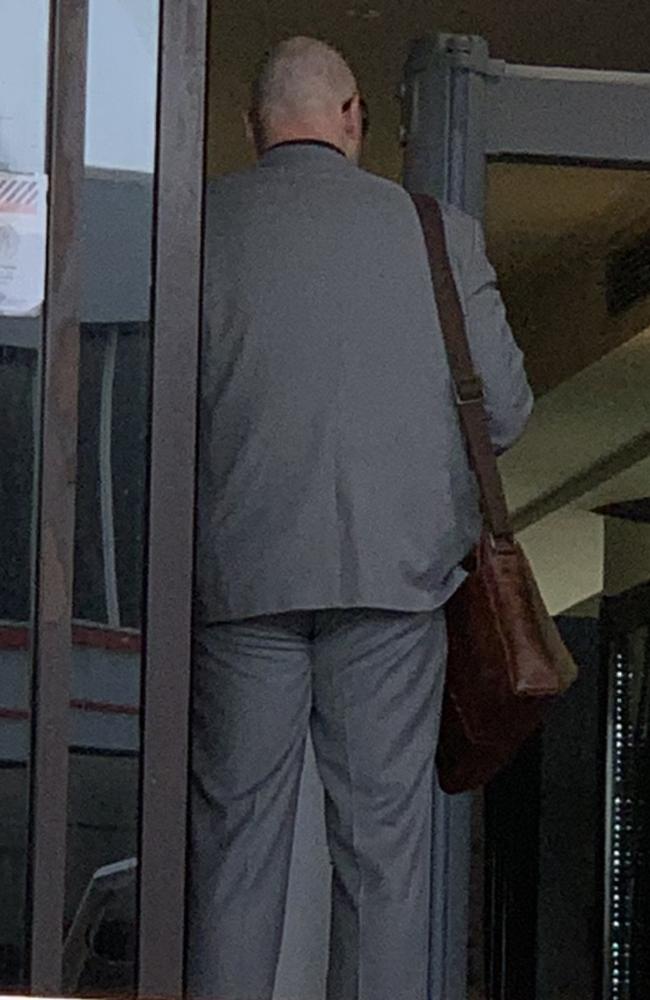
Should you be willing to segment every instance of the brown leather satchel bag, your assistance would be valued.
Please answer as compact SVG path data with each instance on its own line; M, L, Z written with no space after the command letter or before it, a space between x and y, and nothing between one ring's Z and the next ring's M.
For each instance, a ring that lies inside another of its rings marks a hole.
M456 793L474 789L488 782L540 725L550 704L574 682L578 670L545 606L525 554L514 537L498 466L489 435L481 383L473 367L462 310L447 251L443 221L438 201L426 195L412 195L425 236L442 329L470 460L479 484L484 525L482 537L466 564L470 574L446 606L449 637L449 652L437 758L439 780L444 792Z

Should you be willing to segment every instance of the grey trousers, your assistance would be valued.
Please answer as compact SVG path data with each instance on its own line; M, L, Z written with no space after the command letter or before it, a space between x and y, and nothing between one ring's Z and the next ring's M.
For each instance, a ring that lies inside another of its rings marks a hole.
M192 797L188 910L188 995L205 1000L271 1000L280 951L297 801L309 726L325 794L327 837L332 866L332 905L327 1000L427 1000L430 936L431 825L435 751L446 656L444 612L409 613L374 609L341 609L290 613L213 625L196 636L193 708Z

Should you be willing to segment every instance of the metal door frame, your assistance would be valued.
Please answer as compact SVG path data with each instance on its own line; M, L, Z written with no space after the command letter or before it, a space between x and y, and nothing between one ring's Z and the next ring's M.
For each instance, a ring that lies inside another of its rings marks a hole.
M403 104L402 137L405 153L403 182L409 190L429 191L480 219L485 209L485 161L520 159L627 167L650 165L650 131L639 126L650 118L650 74L517 65L490 58L487 41L477 36L443 34L418 40L412 47L406 66L402 94Z
M417 40L410 49L401 90L402 108L401 138L404 151L403 185L410 191L428 192L481 220L485 214L487 164L499 160L649 169L650 165L650 131L638 126L650 118L650 74L514 65L490 58L487 42L478 36L442 34ZM452 799L438 793L433 850L434 887L437 894L432 919L432 975L429 994L435 999L444 994L444 982L452 999L465 994L458 982L466 967L461 953L467 936L467 900L470 857L470 804L464 796ZM497 931L508 926L505 884L500 887L498 844L488 842L485 852L491 863L484 882L491 895L486 920L488 996L502 1000L519 1000L504 969L503 943ZM453 884L448 881L450 854L455 855ZM528 982L534 982L533 970L529 970Z

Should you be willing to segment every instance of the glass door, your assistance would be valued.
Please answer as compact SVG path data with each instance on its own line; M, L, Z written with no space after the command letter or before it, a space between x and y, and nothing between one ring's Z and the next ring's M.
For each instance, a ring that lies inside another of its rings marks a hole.
M2 503L0 580L0 992L46 996L88 993L176 997L182 993L196 400L200 319L205 97L208 0L7 0L2 5L0 44L0 485Z
M462 946L469 932L469 995L532 1000L586 1000L628 997L611 953L624 946L613 933L617 918L607 903L616 857L607 847L608 819L616 799L606 736L618 709L608 695L614 660L599 656L603 633L601 604L614 564L630 562L609 526L611 505L638 501L650 493L650 406L647 389L650 372L650 135L643 125L650 117L650 75L511 65L491 58L486 42L478 37L442 35L413 44L402 85L405 187L432 193L482 219L515 336L524 351L538 402L526 436L501 462L516 528L534 566L545 597L583 669L580 680L542 733L486 793L475 801L473 828L467 801L439 797L434 859L447 916L444 926L457 933L432 943L446 978L443 990L432 981L432 996L464 997ZM643 959L630 938L629 962L636 968ZM468 908L467 872L472 871ZM450 874L450 845L456 855Z

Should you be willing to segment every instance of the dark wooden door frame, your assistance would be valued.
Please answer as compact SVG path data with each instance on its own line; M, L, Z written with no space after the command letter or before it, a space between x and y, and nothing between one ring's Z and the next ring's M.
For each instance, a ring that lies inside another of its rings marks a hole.
M179 997L184 983L184 906L186 890L187 781L188 770L198 362L201 308L208 16L208 0L160 0L160 55L154 230L153 353L144 630L143 708L138 916L138 993L145 997Z
M71 631L76 474L82 202L84 159L88 0L51 0L50 17L46 172L49 176L49 209L41 377L40 439L37 450L37 505L34 586L32 717L30 764L30 809L27 901L28 954L27 965L32 992L49 995L61 988L68 793L68 733L72 654Z

